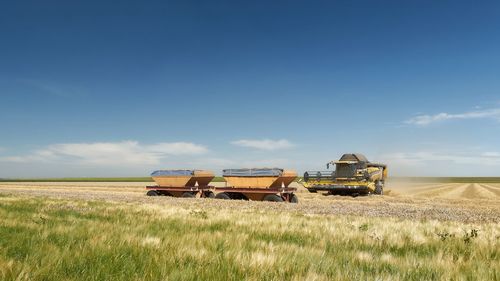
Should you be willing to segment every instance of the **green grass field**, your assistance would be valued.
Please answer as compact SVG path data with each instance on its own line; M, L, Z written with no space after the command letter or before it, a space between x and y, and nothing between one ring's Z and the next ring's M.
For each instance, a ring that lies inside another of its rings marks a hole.
M472 225L455 222L420 221L384 218L369 218L342 216L305 215L300 213L264 212L257 209L238 210L227 208L198 209L160 205L32 198L0 195L0 280L7 280L500 280L500 226L496 223Z

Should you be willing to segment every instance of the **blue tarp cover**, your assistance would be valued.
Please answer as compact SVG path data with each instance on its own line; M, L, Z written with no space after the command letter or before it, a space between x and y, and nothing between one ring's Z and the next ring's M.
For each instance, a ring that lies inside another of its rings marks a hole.
M237 176L246 177L253 177L274 176L281 176L283 172L283 169L277 168L255 168L251 169L224 169L223 172L223 176L234 176L239 177Z
M194 174L194 170L157 170L152 173L151 176L190 176Z

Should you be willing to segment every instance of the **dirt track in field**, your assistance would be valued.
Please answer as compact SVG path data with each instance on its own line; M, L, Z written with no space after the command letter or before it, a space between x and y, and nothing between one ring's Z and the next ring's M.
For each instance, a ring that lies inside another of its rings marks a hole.
M202 199L189 199L165 197L146 197L144 187L150 183L41 183L0 183L0 194L7 196L40 197L56 198L61 199L96 200L135 204L174 205L182 208L197 209L206 208L220 210L237 208L245 212L287 211L305 215L351 215L385 217L394 217L404 219L429 219L459 221L475 223L486 222L500 222L500 184L458 183L409 183L399 182L389 183L385 190L386 196L365 196L356 198L337 196L327 196L310 193L298 184L294 184L298 189L299 204L286 204L263 202L231 201Z

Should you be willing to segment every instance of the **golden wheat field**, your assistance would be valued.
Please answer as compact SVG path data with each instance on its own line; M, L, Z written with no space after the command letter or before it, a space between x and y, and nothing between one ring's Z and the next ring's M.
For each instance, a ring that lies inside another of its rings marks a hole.
M386 188L386 198L428 198L443 199L500 200L500 183L430 183L408 182L397 182L393 183L389 182ZM48 196L67 193L85 193L90 196L105 193L115 196L116 195L135 197L144 195L144 187L152 184L148 182L41 182L2 182L0 185L0 191L4 193L28 193L34 191L33 195L44 195ZM299 184L295 183L291 185L297 187L300 195L309 194L304 197L308 200L311 199L322 199L326 197L316 194L310 194ZM216 182L212 185L223 185L223 183Z
M145 186L152 183L108 182L104 183L96 182L24 182L20 183L0 183L0 193L22 196L85 200L100 200L112 202L134 202L144 204L190 206L202 206L206 208L223 208L227 206L244 209L250 209L254 208L306 213L310 214L341 215L357 215L375 217L392 217L426 219L451 220L469 222L491 221L500 222L500 184L466 183L438 183L396 182L387 184L384 196L362 196L354 198L347 196L326 196L320 193L310 193L298 183L293 183L298 189L299 204L272 204L265 202L225 201L202 199L187 200L183 198L162 197L154 198L145 196ZM222 185L225 183L213 183L213 185Z
M341 197L310 193L298 185L299 204L207 199L193 199L145 196L144 186L151 183L24 183L0 183L0 280L500 280L500 184L451 184L407 182L389 183L383 196Z

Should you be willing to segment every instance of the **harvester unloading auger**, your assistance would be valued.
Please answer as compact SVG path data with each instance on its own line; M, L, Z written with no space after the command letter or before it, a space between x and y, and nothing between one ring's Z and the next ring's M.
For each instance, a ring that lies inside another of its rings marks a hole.
M363 154L345 154L337 161L332 161L327 164L327 170L332 164L337 168L333 171L308 171L304 173L303 186L313 193L320 191L325 191L332 195L351 195L372 194L383 195L383 190L387 174L387 167L385 164L371 163Z

